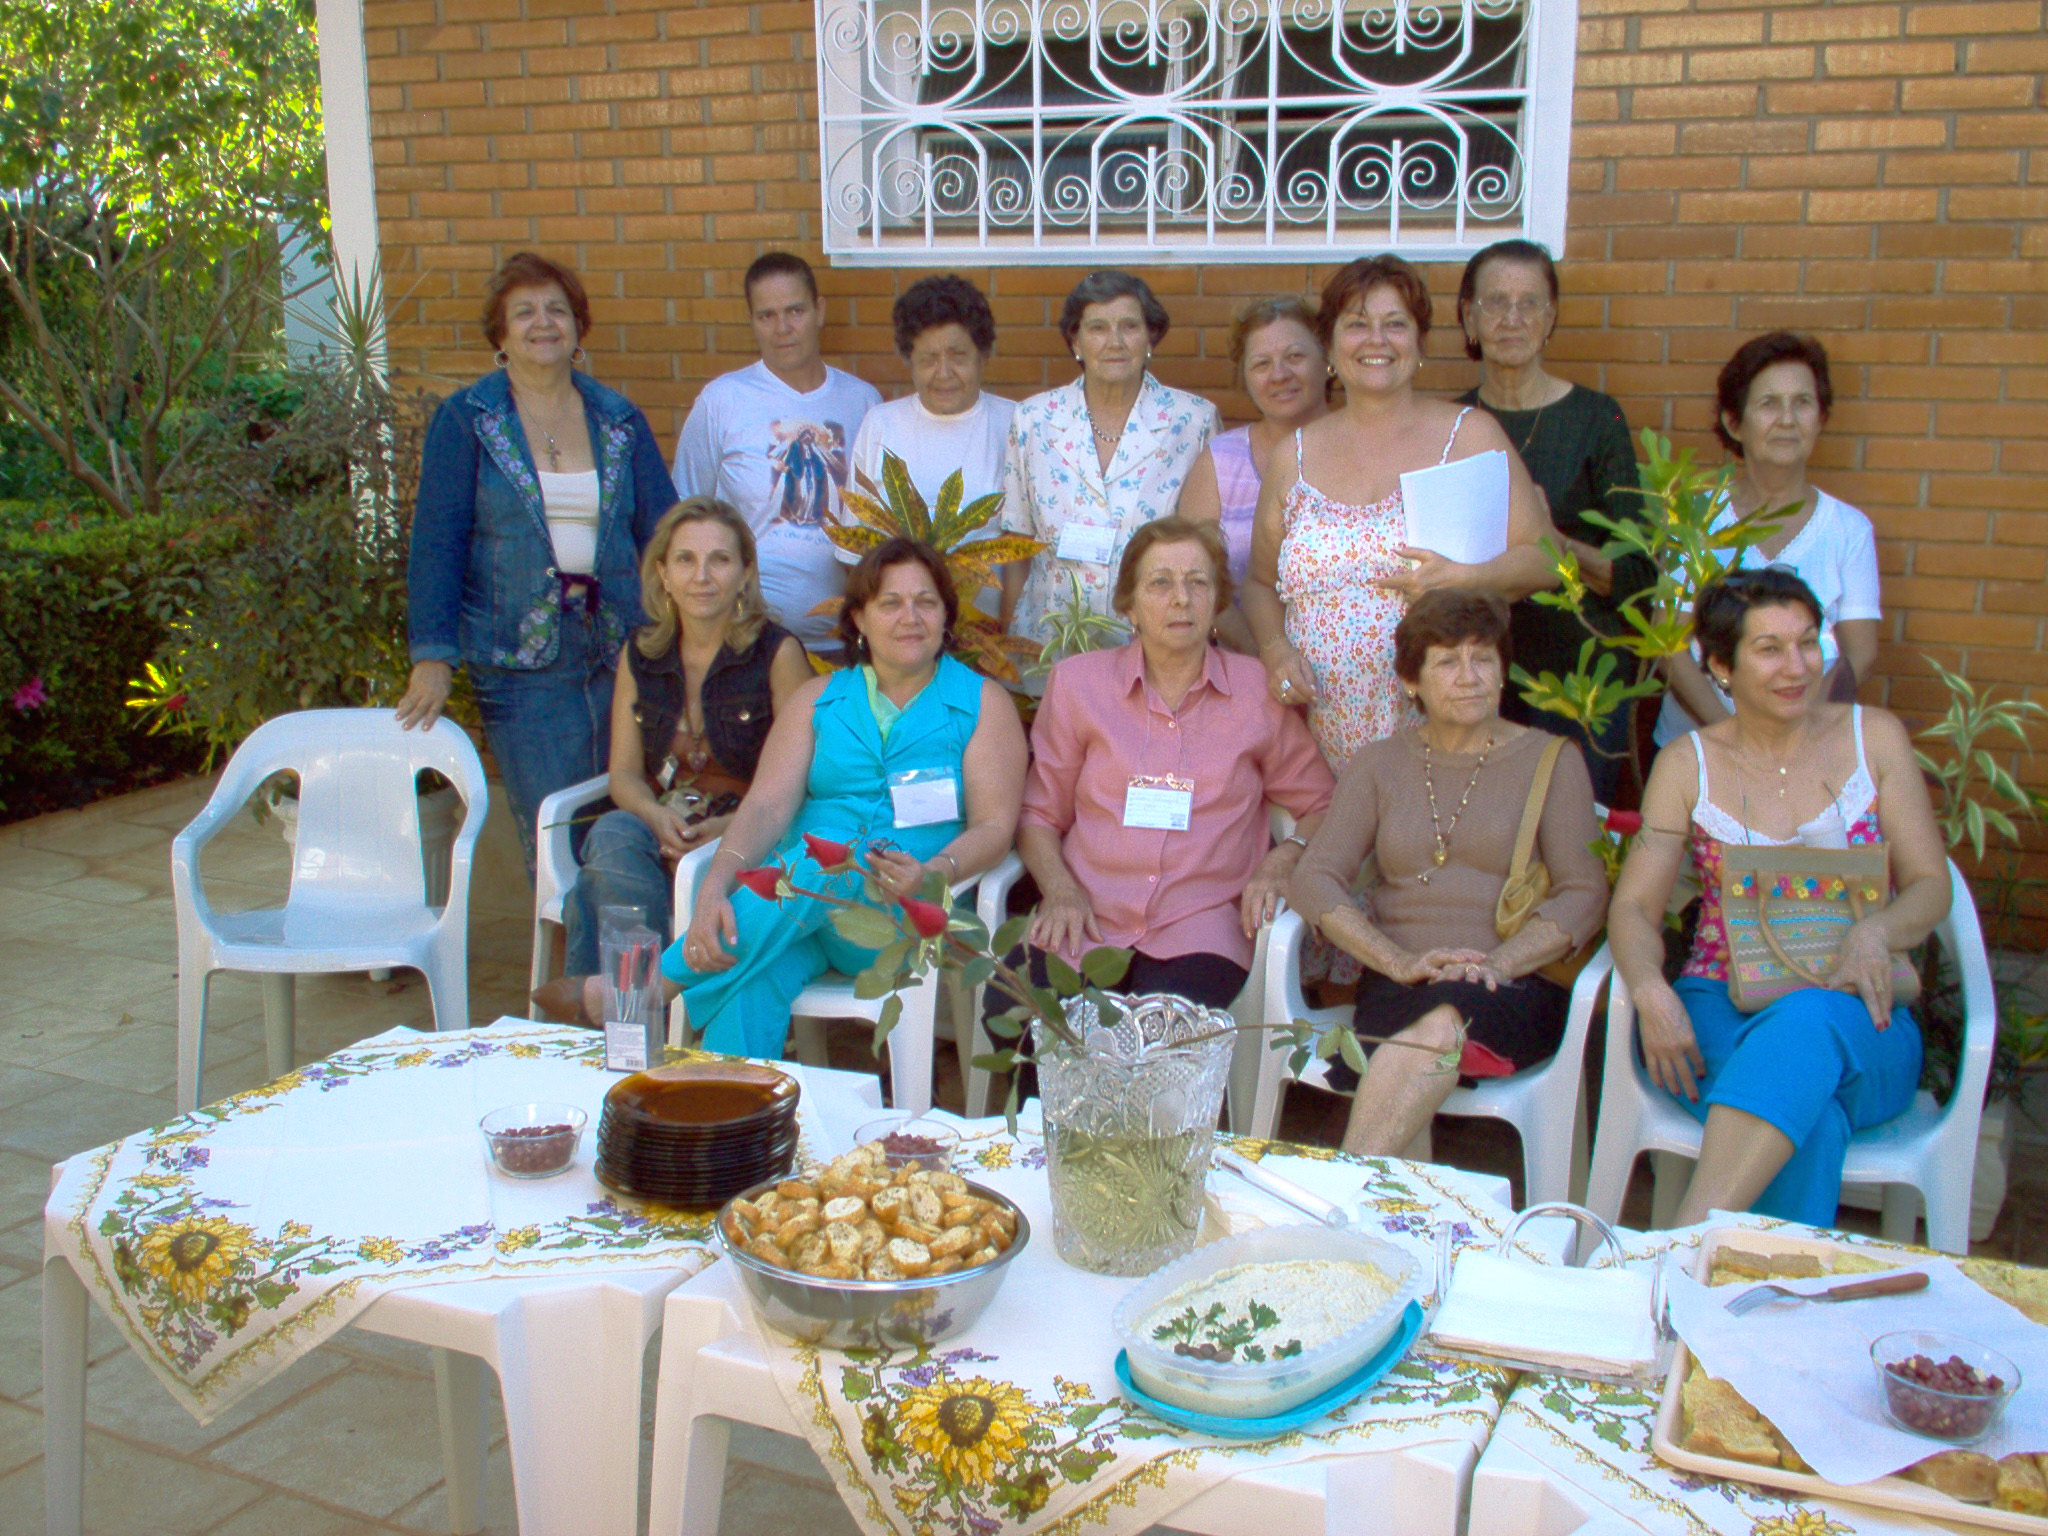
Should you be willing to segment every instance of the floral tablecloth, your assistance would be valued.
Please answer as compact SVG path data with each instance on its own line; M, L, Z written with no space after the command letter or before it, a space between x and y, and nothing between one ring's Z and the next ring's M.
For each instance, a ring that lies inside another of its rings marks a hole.
M1301 1432L1249 1443L1186 1433L1147 1415L1120 1397L1112 1366L1118 1349L1109 1314L1134 1281L1073 1270L1055 1256L1041 1136L1026 1127L1013 1139L998 1122L983 1122L964 1138L955 1168L1017 1201L1034 1227L1033 1238L987 1312L970 1329L930 1350L830 1351L760 1334L779 1388L857 1522L873 1536L997 1536L1001 1533L1124 1533L1157 1523L1210 1487L1251 1467L1451 1440L1485 1444L1511 1384L1508 1373L1410 1354L1369 1395ZM1361 1209L1368 1226L1433 1265L1433 1231L1439 1220L1463 1225L1470 1240L1496 1239L1512 1214L1485 1192L1499 1183L1443 1168L1240 1140L1238 1151L1325 1197ZM1276 1223L1301 1216L1246 1189L1241 1203ZM1241 1191L1216 1188L1237 1205Z
M387 1291L426 1283L589 1270L676 1269L693 1275L711 1261L710 1214L640 1204L604 1190L591 1171L601 1098L619 1075L604 1071L602 1037L585 1030L508 1021L486 1029L430 1034L398 1028L272 1082L63 1163L45 1213L45 1247L69 1262L130 1343L180 1403L204 1423L326 1339ZM573 1168L548 1180L511 1179L492 1168L476 1122L493 1107L522 1102L568 1102L591 1117ZM823 1145L807 1094L799 1109L800 1130L812 1150Z
M1532 1375L1520 1379L1494 1430L1494 1444L1512 1446L1543 1466L1546 1476L1577 1491L1588 1503L1606 1508L1651 1536L1925 1536L1947 1528L1911 1516L1686 1472L1655 1459L1649 1447L1661 1391L1630 1390L1552 1376ZM1767 1230L1788 1225L1770 1218L1719 1213L1700 1226L1646 1234L1620 1233L1626 1258L1632 1265L1653 1266L1669 1252L1687 1266L1702 1234L1711 1227L1743 1226ZM1853 1234L1822 1232L1829 1239L1887 1252L1887 1245Z

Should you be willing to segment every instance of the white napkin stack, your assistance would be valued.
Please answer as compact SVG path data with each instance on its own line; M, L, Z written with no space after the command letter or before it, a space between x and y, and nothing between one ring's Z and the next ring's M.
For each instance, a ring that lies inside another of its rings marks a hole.
M1567 1373L1619 1374L1653 1362L1657 1343L1652 1307L1653 1283L1650 1273L1638 1270L1574 1268L1535 1264L1469 1248L1457 1260L1449 1292L1432 1325L1431 1340L1446 1347L1548 1366Z
M1711 1376L1726 1380L1793 1445L1822 1478L1844 1485L1866 1482L1901 1469L1950 1446L1894 1428L1885 1414L1881 1386L1869 1353L1872 1342L1885 1333L1914 1329L1962 1336L2003 1353L2019 1367L2023 1383L1991 1435L1969 1448L1994 1457L2048 1447L2048 1332L1965 1277L1951 1261L1932 1259L1908 1267L1927 1270L1931 1282L1924 1291L1834 1303L1775 1303L1738 1318L1725 1309L1741 1286L1707 1287L1684 1275L1670 1277L1671 1320L1684 1342ZM1836 1276L1775 1282L1804 1293L1867 1278Z

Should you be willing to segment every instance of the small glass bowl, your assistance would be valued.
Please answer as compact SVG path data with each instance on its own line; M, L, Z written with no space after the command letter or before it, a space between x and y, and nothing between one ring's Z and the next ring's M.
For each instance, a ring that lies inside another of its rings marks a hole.
M532 1103L505 1106L487 1113L479 1123L497 1168L512 1178L546 1178L561 1173L572 1165L588 1115L578 1107L558 1103Z
M892 1171L902 1169L924 1169L934 1173L949 1170L961 1138L957 1129L935 1119L923 1116L898 1113L864 1124L856 1133L855 1146L882 1141L885 1162ZM898 1137L898 1145L892 1149L890 1140Z
M1899 1331L1880 1336L1871 1346L1871 1356L1884 1398L1887 1417L1902 1430L1947 1443L1969 1444L1988 1435L2021 1383L2020 1370L2005 1356L1959 1335L1920 1331ZM1926 1384L1900 1372L1898 1367L1916 1356L1940 1367L1954 1359L1975 1372L1979 1380L1994 1377L1999 1384L1996 1391L1958 1392Z

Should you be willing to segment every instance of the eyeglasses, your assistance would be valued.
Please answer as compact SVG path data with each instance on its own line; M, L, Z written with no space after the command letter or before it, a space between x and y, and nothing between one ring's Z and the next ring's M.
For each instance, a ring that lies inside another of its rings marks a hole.
M1552 306L1549 299L1526 297L1511 299L1496 295L1474 300L1474 307L1491 320L1537 318L1549 311Z
M1143 590L1149 597L1167 600L1183 589L1191 602L1208 596L1214 591L1214 583L1208 575L1191 573L1182 578L1170 572L1157 572L1143 582Z

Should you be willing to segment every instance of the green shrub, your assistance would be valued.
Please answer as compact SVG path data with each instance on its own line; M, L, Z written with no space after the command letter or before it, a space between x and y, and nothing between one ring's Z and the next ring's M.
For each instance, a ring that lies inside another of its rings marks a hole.
M131 682L168 638L165 617L199 590L202 573L241 543L245 530L235 521L196 522L171 516L115 520L59 503L46 518L37 506L0 502L0 813L86 800L99 782L125 779L138 762L198 760L190 749L145 740L147 724L126 707Z

